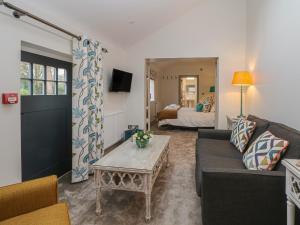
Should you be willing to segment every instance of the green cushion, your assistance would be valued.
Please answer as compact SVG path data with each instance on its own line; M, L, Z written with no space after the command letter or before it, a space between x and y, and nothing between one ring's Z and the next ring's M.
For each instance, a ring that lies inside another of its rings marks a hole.
M196 112L202 112L203 110L203 106L204 108L203 104L200 103L196 105Z

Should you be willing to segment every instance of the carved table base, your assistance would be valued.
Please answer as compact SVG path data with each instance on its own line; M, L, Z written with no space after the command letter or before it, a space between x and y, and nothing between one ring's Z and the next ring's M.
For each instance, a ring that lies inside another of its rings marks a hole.
M101 201L101 194L102 190L106 189L111 190L123 190L128 191L141 192L145 194L146 213L145 216L146 221L151 221L151 196L152 188L159 173L164 164L168 167L169 164L168 159L169 150L169 146L167 146L162 153L160 157L157 161L152 171L145 171L130 169L112 167L108 168L94 168L95 173L96 195L96 212L99 216L102 210Z

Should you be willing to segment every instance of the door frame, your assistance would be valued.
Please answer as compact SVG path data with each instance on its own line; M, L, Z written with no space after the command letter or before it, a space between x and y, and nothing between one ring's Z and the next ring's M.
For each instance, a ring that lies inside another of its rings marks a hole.
M178 75L178 103L181 107L181 101L180 101L182 96L180 95L182 94L181 91L181 81L182 83L181 79L183 78L192 77L196 78L197 82L196 81L197 85L197 96L196 103L198 103L199 99L199 75Z
M219 67L220 63L219 61L219 57L186 57L184 58L179 57L175 58L147 58L145 59L144 68L144 129L148 128L148 130L151 128L150 123L150 95L149 91L150 81L149 82L150 74L150 63L159 60L168 60L189 59L197 59L201 60L202 59L209 59L214 60L215 64L215 94L216 102L215 123L215 128L218 128L219 120L219 93L220 89L219 84L220 80L219 75Z
M151 104L150 99L150 77L151 79L150 72L150 61L149 59L145 59L145 63L144 78L144 86L145 84L144 93L144 130L150 131L151 127L150 108Z

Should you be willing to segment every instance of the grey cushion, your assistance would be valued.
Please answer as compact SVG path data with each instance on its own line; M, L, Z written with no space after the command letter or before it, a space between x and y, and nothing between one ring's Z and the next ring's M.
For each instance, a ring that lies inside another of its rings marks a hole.
M282 124L276 123L271 122L269 127L268 130L273 134L278 137L286 140L289 141L289 145L287 150L283 158L295 159L299 159L300 157L300 132L296 130L286 126ZM274 170L279 170L284 171L285 169L281 162L278 162Z
M247 119L251 121L256 122L256 127L252 136L248 143L248 145L246 149L262 134L268 129L270 122L267 120L262 119L258 117L251 115L249 115Z
M229 140L231 136L232 131L228 130L212 129L199 129L198 132L198 138L206 138L222 140Z
M200 157L210 157L208 156L223 157L237 159L243 160L242 159L242 154L228 141L230 140L221 140L201 138L197 140L197 148L200 153Z
M216 169L204 169L202 172L201 195L203 225L275 225L286 224L286 210L285 182L284 172L275 171L260 171L244 170Z
M202 169L214 168L227 169L246 169L242 161L242 155L228 140L204 139L198 139L196 143L196 166L195 170L196 188L197 193L200 197L201 195Z

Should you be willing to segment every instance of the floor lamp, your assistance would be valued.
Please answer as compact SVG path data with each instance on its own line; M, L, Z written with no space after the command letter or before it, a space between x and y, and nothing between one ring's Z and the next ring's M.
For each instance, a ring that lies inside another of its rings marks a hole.
M240 116L238 117L244 117L243 112L243 87L245 86L249 86L253 84L253 82L252 75L247 71L238 71L234 73L232 83L234 85L240 86L241 96L241 101Z

